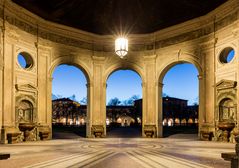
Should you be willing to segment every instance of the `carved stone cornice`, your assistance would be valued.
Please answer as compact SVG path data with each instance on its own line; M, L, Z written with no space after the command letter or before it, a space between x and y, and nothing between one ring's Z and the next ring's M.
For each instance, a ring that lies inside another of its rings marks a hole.
M38 91L37 87L34 86L30 84L16 84L15 87L17 91L30 92L35 93L39 92Z
M54 23L50 23L34 15L27 11L22 8L20 8L9 0L5 2L6 4L5 15L5 19L8 23L17 27L20 29L33 35L38 35L39 37L53 42L67 45L84 49L92 50L92 44L91 39L93 41L94 37L98 39L105 38L107 39L107 36L96 35L89 33L82 33L82 31L77 32L77 29L71 29L75 31L72 33L70 32L70 28L66 28L60 25L54 26L53 27ZM208 35L225 27L235 22L238 18L238 13L236 9L225 14L225 17L217 19L214 25L213 20L208 24L206 26L202 24L202 26L198 28L194 26L193 31L192 29L188 30L187 27L191 26L186 24L184 26L186 32L180 34L179 30L175 29L174 30L178 35L175 34L171 37L151 42L147 41L149 42L143 43L137 43L131 44L131 50L134 51L150 50L157 49L180 43L187 41L194 40ZM94 44L95 45L94 50L99 51L113 52L112 47L106 47L111 44L109 44L109 40L101 43L96 41ZM145 41L146 36L143 36L138 39L141 41ZM0 18L4 18L1 11L4 9L0 9ZM78 34L77 36L81 36L85 39L74 36L74 34ZM207 20L209 17L204 17L203 19ZM213 13L214 16L218 13ZM40 25L44 25L41 28ZM46 29L47 26L50 29Z
M157 56L156 54L152 55L147 55L143 56L144 60L149 61L155 61Z
M6 28L6 32L5 30L7 38L17 41L19 41L19 39L20 35L14 30L10 28Z
M93 61L95 65L103 65L106 59L106 57L100 56L92 56Z
M220 81L216 84L216 88L217 90L221 90L235 88L237 86L237 82L236 81L222 79L222 80Z

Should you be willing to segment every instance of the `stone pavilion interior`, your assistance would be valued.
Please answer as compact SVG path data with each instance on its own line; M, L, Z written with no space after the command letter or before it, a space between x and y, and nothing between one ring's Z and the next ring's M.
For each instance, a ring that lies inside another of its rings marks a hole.
M69 1L63 0L0 0L0 136L0 154L8 153L12 156L6 160L0 160L0 167L93 167L97 168L120 167L213 167L221 168L230 167L230 164L238 166L239 151L238 136L239 109L237 105L239 94L237 82L239 78L239 0L202 0L198 1L186 0L76 0ZM162 99L163 79L168 70L173 66L182 63L191 63L198 69L199 93L198 134L189 135L181 134L163 138L163 114ZM61 139L52 139L52 75L55 68L61 64L73 65L82 70L86 78L87 84L86 138L66 133ZM135 138L129 138L107 137L106 124L106 97L107 79L111 74L120 69L127 69L135 71L142 78L142 126L141 137ZM115 52L115 39L119 36L125 36L128 40L128 49L121 58ZM17 61L20 54L26 62L24 67ZM237 152L235 154L235 143Z

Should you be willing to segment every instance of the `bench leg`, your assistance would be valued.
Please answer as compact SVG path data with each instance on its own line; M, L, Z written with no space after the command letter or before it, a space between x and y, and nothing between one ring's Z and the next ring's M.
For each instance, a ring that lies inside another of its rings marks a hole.
M231 162L231 168L238 168L238 159L232 159Z

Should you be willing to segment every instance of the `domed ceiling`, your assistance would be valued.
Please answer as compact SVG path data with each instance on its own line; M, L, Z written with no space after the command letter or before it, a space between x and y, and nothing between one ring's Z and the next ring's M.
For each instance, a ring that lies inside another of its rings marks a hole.
M11 0L14 2L39 16L47 20L73 27L89 32L100 34L118 34L121 32L138 34L145 33L149 33L198 17L204 15L226 2L226 0Z

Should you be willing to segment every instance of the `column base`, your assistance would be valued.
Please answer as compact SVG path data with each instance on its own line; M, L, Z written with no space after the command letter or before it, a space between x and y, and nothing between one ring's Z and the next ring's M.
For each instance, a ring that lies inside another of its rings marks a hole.
M104 126L102 125L92 125L91 129L91 133L94 137L99 138L103 138L104 136Z
M144 132L145 137L150 138L158 137L157 136L156 129L156 125L144 125L143 130L143 134Z

